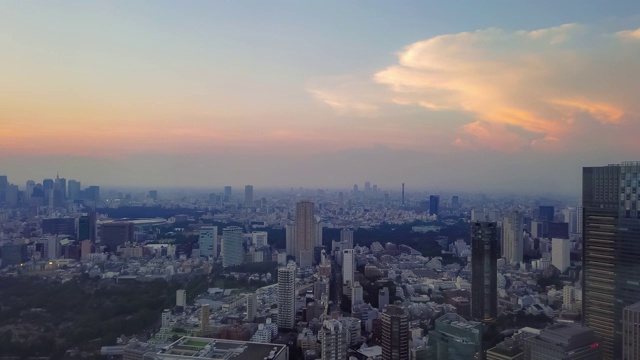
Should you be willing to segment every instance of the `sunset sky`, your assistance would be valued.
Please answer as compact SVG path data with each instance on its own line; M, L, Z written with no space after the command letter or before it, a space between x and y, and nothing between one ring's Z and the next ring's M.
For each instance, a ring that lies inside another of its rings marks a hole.
M328 1L126 1L0 1L0 172L22 187L25 180L61 175L104 186L197 187L254 184L257 188L278 186L345 187L368 180L392 191L404 181L415 189L438 191L494 191L579 193L581 167L640 159L640 1Z

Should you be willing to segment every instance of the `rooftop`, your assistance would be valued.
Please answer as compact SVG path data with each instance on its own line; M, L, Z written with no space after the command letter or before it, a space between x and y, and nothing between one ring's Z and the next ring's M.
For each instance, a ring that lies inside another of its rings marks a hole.
M285 350L286 346L278 344L270 344L228 340L185 336L165 348L156 354L147 354L148 358L161 359L214 359L245 360L272 359L279 355Z

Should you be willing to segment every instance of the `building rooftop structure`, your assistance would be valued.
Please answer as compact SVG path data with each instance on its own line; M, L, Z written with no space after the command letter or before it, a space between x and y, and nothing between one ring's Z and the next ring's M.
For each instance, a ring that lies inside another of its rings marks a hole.
M287 345L277 344L271 344L252 342L217 339L185 336L156 353L145 353L144 360L203 359L255 360L267 359L270 360L285 360L289 357Z

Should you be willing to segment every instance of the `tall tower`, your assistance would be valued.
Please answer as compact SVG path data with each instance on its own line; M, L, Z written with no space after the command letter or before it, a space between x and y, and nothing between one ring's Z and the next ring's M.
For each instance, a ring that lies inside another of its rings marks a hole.
M506 215L503 220L502 239L502 249L503 255L509 263L514 264L522 262L523 258L523 218L521 213L515 211Z
M224 189L224 196L223 201L226 202L230 202L232 198L232 187L230 186L225 186Z
M564 272L570 265L570 240L561 238L552 238L552 264L562 272Z
M243 229L236 226L231 226L223 229L223 235L224 243L222 255L223 259L223 267L239 265L243 263L244 258L243 237Z
M597 167L583 167L582 205L583 209L583 320L585 325L593 330L601 340L603 360L622 359L622 321L624 308L640 301L640 281L638 281L640 252L640 204L637 195L640 184L640 162L624 162L620 164Z
M200 230L198 242L201 256L217 258L218 252L217 230L217 226L201 226Z
M296 247L295 249L296 243L295 238L296 232L295 228L296 230L295 224L287 224L286 226L285 224L286 246L286 254L289 256L296 256Z
M404 206L405 204L405 185L406 184L402 183L402 190L401 201L401 205Z
M245 188L245 197L244 202L245 206L252 206L253 204L253 186L251 185L246 185Z
M349 284L353 285L354 281L354 256L353 249L346 249L342 251L343 260L342 271L343 284Z
M472 248L472 278L471 311L472 317L477 320L484 321L490 321L497 318L497 255L498 251L497 246L497 224L494 222L476 222L472 224L471 244Z
M209 331L210 327L209 319L210 315L210 313L209 304L204 304L201 306L200 313L200 331L201 333L205 333Z
M309 201L302 201L297 203L296 208L296 227L295 244L296 258L300 267L311 266L313 261L313 252L315 244L315 237L316 233L315 228L314 203Z
M285 267L278 268L278 313L277 324L279 328L292 329L295 327L295 315L296 311L295 306L295 301L296 291L295 287L296 269L294 263L290 263Z
M409 324L408 317L403 308L395 305L388 305L386 311L382 313L382 360L409 360Z
M429 207L430 215L438 215L439 211L439 204L440 196L438 195L430 195L429 200Z

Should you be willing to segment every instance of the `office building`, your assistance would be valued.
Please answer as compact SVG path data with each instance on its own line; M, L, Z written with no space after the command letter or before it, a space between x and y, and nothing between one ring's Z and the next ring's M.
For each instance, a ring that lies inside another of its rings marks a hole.
M22 264L28 260L28 255L27 246L24 244L17 244L5 243L2 247L2 267L17 265Z
M92 244L91 240L87 239L81 241L81 261L85 261L89 260L90 255L92 252L92 248L93 244Z
M267 247L268 245L268 233L265 231L255 231L253 232L252 233L252 243L256 248L260 248Z
M88 240L95 241L96 223L96 217L95 213L88 215L83 215L78 218L78 223L77 230L76 239L80 241Z
M157 360L222 359L245 360L260 360L264 359L275 360L289 360L289 352L286 344L261 343L255 342L229 340L200 337L182 337L171 344L163 347L156 352L148 352L144 354L143 360Z
M409 360L409 324L408 317L403 308L395 305L389 305L381 317L382 329L381 333L382 339L382 360Z
M438 195L431 195L429 198L429 211L430 215L438 215L439 213L439 206L440 196Z
M187 304L186 290L182 289L180 289L176 291L176 306L179 307L185 308Z
M34 180L27 180L25 184L25 202L29 203L29 199L30 200L33 193L33 191L36 185Z
M351 289L352 290L351 295L352 304L363 300L363 288L358 281L355 281L352 286Z
M553 206L539 206L538 220L546 222L550 222L554 221L555 210Z
M243 229L236 226L231 226L223 229L224 246L222 248L222 261L224 267L239 265L243 263L244 256L243 237Z
M451 205L452 208L456 209L460 207L459 198L459 196L452 196Z
M295 305L296 299L296 271L295 264L290 263L285 267L278 268L278 313L277 324L279 328L292 329L295 327L295 321L296 309Z
M307 267L312 265L313 261L313 249L315 245L315 227L314 206L313 202L307 201L301 201L296 204L295 243L296 259L300 267Z
M599 167L587 167L583 169L583 193L582 197L583 215L583 317L585 325L594 330L597 337L601 339L602 354L605 360L622 358L622 317L624 308L640 301L640 286L638 266L640 262L640 215L637 196L639 186L640 162L625 162L621 164Z
M640 360L640 302L639 302L632 305L625 307L623 311L622 327L623 345L623 349L622 360Z
M224 202L230 202L232 199L232 187L230 186L225 186L224 189Z
M315 246L322 246L323 244L323 235L324 223L321 221L317 221L315 224L315 233L316 231L315 238ZM313 263L316 264L318 263Z
M118 246L124 245L126 243L132 243L134 240L134 224L131 222L127 222L113 221L115 222L104 223L100 224L99 230L100 238L100 243L108 248L109 251L114 252L116 251Z
M246 295L246 305L247 317L247 321L252 322L254 321L256 317L258 304L257 301L257 297L256 293L250 293Z
M340 239L341 243L345 243L349 244L348 248L353 248L354 244L354 231L351 229L342 229L340 233Z
M209 331L210 327L210 313L209 304L203 304L200 309L200 333L206 333Z
M483 358L483 323L474 321L468 321L459 315L454 313L448 313L438 318L435 322L435 328L429 333L428 346L429 358L441 360L476 359Z
M64 235L71 236L75 236L76 232L75 227L76 219L70 217L68 218L53 218L43 219L41 226L43 234Z
M347 359L347 351L350 344L350 334L347 328L338 320L333 319L331 320L325 320L318 336L321 340L321 360L342 360Z
M152 200L157 200L158 198L158 191L156 190L150 190L148 193L148 198Z
M89 186L84 190L85 200L90 201L88 202L93 203L94 206L99 203L100 199L100 187L98 186Z
M18 186L13 184L9 184L6 188L5 195L5 203L10 207L14 207L18 204L19 198L19 190Z
M295 245L296 247L295 234L296 236L295 224L289 224L285 225L286 247L286 255L295 257L296 256Z
M245 187L244 202L245 206L247 206L248 207L253 205L253 186L251 185L246 185Z
M6 199L6 192L8 185L9 185L7 176L5 175L1 175L0 178L0 204L3 203L5 203Z
M381 312L382 311L389 305L389 289L386 287L382 287L384 288L379 289L378 298L378 308Z
M497 318L497 255L498 251L497 246L497 224L494 222L476 222L472 224L471 244L472 250L472 260L471 264L472 272L471 305L471 310L472 318L479 321L490 321Z
M552 265L559 269L563 273L570 265L570 249L571 245L569 239L557 238L552 238Z
M524 345L524 360L531 360L560 359L565 360L597 360L601 359L600 347L592 330L577 324L565 323L557 323L542 330L538 336L526 338Z
M199 234L198 243L200 251L200 256L207 257L217 258L218 252L218 231L217 226L201 226Z
M74 201L78 200L82 200L81 182L71 179L68 181L67 188L67 195L70 200Z
M353 284L354 280L354 272L355 262L353 249L347 249L342 251L343 260L342 263L342 274L343 284Z
M521 213L515 211L509 213L503 218L502 239L502 254L506 261L512 264L516 264L522 262L523 258L523 218Z
M494 347L486 351L486 360L524 360L524 341L529 338L539 335L540 331L532 328L524 328L527 330L521 330L512 336L499 343Z

